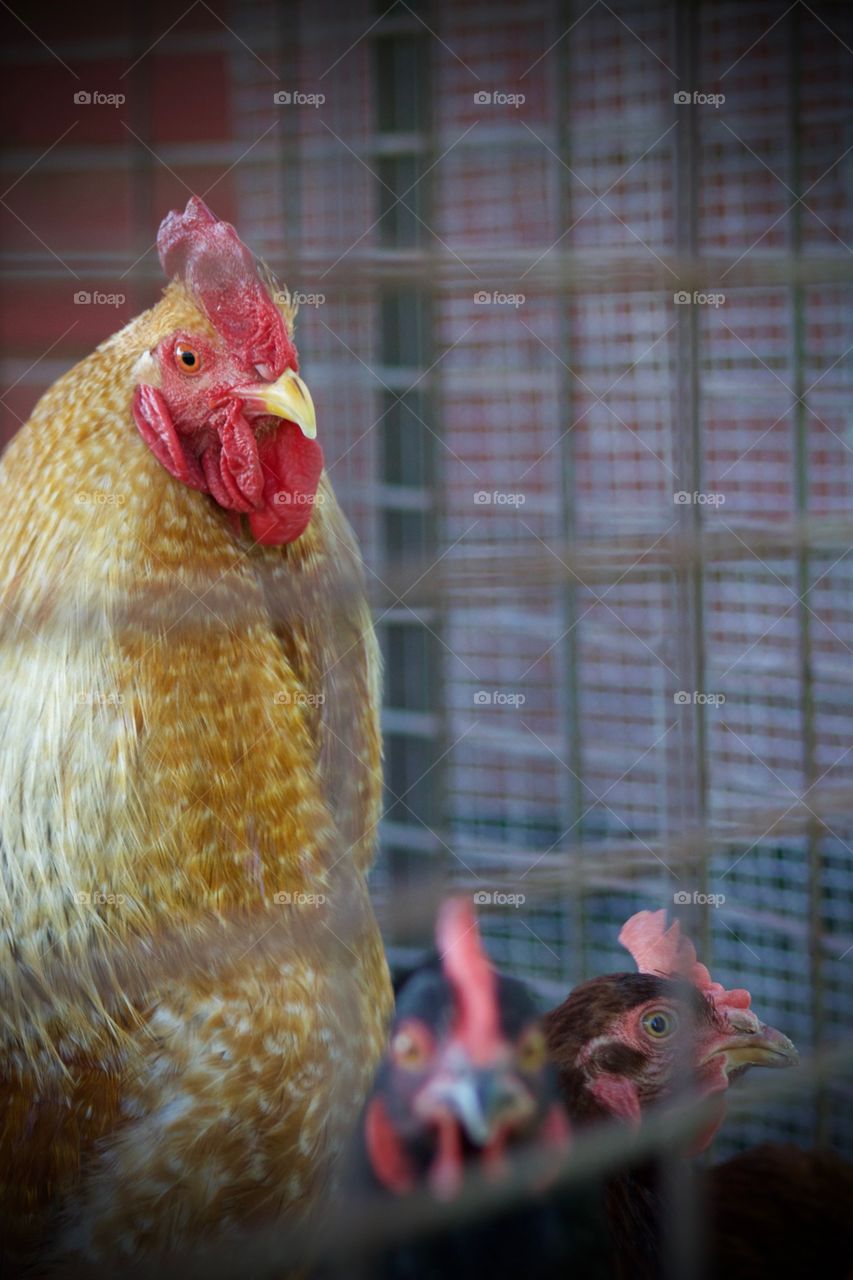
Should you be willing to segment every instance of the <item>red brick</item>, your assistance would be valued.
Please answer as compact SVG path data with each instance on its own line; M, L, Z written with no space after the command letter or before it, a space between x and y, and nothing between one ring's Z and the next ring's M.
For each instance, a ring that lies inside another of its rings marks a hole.
M71 130L58 149L99 141L123 141L127 135L120 122L130 118L128 105L118 106L74 103L74 94L80 92L128 95L128 85L120 80L122 63L115 60L100 60L80 65L80 79L76 80L58 63L8 66L0 80L0 104L5 122L6 146L48 147L71 126Z
M159 143L178 141L209 141L227 138L229 134L230 110L230 91L227 74L227 58L221 54L200 54L152 58L150 66L151 77L149 85L152 107L153 133Z
M8 203L18 217L0 207L0 234L7 252L43 250L36 236L40 237L60 258L71 250L100 252L111 249L125 249L129 242L130 216L130 196L129 175L126 169L70 173L66 172L48 173L35 169L9 194Z

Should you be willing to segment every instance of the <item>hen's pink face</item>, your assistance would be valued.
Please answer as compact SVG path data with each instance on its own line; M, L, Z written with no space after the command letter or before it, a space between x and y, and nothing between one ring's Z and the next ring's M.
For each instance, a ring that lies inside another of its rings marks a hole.
M686 1001L653 999L629 1010L613 1024L612 1031L616 1038L643 1057L644 1063L637 1077L644 1103L659 1101L677 1091L680 1073L702 1096L721 1092L751 1065L788 1066L796 1059L796 1051L788 1039L774 1028L762 1024L750 1011L720 1011L708 1000L702 1012L697 1012L697 1001Z
M170 333L148 354L133 396L133 414L140 433L159 461L180 482L207 493L225 510L246 515L255 540L273 546L297 539L310 522L323 465L311 395L298 373L297 355L282 318L257 273L250 256L230 225L216 221L200 200L192 198L183 214L171 213L161 226L158 242L164 269L180 278L216 331L215 339L189 330Z
M629 1123L638 1124L645 1108L664 1102L685 1088L697 1096L718 1099L707 1128L698 1138L693 1152L704 1151L724 1119L725 1094L729 1084L751 1066L789 1067L798 1061L794 1046L781 1032L760 1022L750 1010L717 1008L711 999L678 983L659 980L659 994L624 1008L582 1051L579 1064L587 1077L587 1086L606 1111Z

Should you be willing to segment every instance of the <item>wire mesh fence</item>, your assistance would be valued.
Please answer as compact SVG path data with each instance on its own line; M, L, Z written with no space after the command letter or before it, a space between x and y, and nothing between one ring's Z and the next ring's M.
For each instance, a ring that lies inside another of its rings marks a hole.
M326 109L299 117L303 211L327 300L301 319L313 370L342 387L326 413L342 457L331 467L365 544L386 647L387 808L377 885L394 942L394 891L457 876L494 898L525 892L543 866L572 866L581 881L543 901L486 913L496 960L555 989L618 962L618 924L638 906L685 907L716 961L805 1043L843 1037L850 1012L849 822L844 812L808 814L821 787L849 784L849 423L849 229L844 192L850 99L843 13L760 6L505 6L394 9L323 78L330 48L346 50L363 16L305 15L303 77L329 87ZM850 1142L850 1110L838 1099L818 1117L813 1106L752 1116L728 1133L738 1143L781 1132ZM584 546L614 555L594 573L575 557ZM820 548L803 544L838 517L843 523ZM789 802L806 818L796 833L783 830ZM609 871L606 850L623 850L622 869ZM689 543L684 561L660 553Z

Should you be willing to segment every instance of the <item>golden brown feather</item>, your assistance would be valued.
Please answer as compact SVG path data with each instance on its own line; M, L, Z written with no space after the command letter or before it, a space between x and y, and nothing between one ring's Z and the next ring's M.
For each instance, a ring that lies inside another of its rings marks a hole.
M285 548L256 547L208 497L171 479L137 433L129 413L137 360L164 335L182 326L213 333L184 287L173 282L162 299L50 388L0 463L5 535L0 554L0 923L0 1210L7 1240L19 1248L54 1236L60 1250L111 1261L271 1213L310 1210L320 1195L380 1052L391 999L385 957L365 887L379 810L378 658L353 538L325 479L307 532ZM158 948L179 939L184 962L158 969ZM209 966L191 958L211 942L224 949ZM275 901L286 894L326 898L319 906Z

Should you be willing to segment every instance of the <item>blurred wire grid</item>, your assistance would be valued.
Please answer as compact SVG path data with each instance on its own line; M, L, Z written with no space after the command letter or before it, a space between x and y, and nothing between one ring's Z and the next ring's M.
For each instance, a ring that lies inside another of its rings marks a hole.
M850 512L849 254L842 156L850 142L850 53L801 7L779 21L779 6L687 5L514 5L439 4L302 16L299 82L329 87L325 109L298 117L303 249L326 266L326 304L301 318L312 383L341 387L323 413L342 460L331 468L378 578L411 561L378 608L387 666L385 723L388 793L377 887L395 954L409 956L413 939L394 904L459 874L487 895L524 893L527 868L576 860L591 882L521 906L483 906L493 956L556 993L587 974L625 965L615 935L629 912L689 894L687 919L728 981L748 984L758 1007L805 1045L842 1035L851 1013L850 821L815 821L799 838L754 824L730 839L726 830L770 802L783 810L819 782L850 782L851 632L849 537L818 553L783 545L771 555L749 551L763 527ZM638 538L635 562L666 537L699 537L724 534L743 554L633 578L622 569L589 585L560 563L562 547ZM804 1105L742 1119L729 1143L779 1136L851 1140L849 1108ZM437 559L451 581L456 558L481 556L491 577L490 593L418 596L417 576ZM637 865L615 880L595 876L597 849L617 841L637 850ZM550 583L527 583L518 556L533 549L556 561ZM666 841L704 830L693 861L667 869ZM674 103L680 91L726 94L724 106ZM724 304L674 301L680 290L724 293ZM377 25L324 77L334 50L345 51L375 17ZM693 905L693 894L725 894L724 907ZM499 94L524 93L523 108L496 103ZM600 267L572 281L588 253Z
M422 920L407 926L410 897L429 903L456 878L485 896L482 917L495 961L556 996L585 975L628 966L615 935L638 907L677 909L720 980L749 987L760 1013L806 1049L848 1038L853 1007L851 651L851 234L849 211L853 37L850 8L832 4L502 3L250 3L225 10L232 32L216 36L228 56L238 164L234 171L242 235L302 294L298 345L318 407L329 474L362 542L385 656L386 807L375 889L393 957L407 959L429 938ZM851 1094L839 1082L809 1101L737 1117L719 1148L786 1136L853 1149ZM138 152L135 224L141 251L162 212L151 190L157 158ZM280 89L325 93L322 107L270 104ZM142 297L158 273L150 256L136 270ZM551 871L574 879L543 898L541 879ZM674 101L692 94L724 94L724 103ZM500 899L539 884L521 907ZM140 49L161 33L139 30Z

